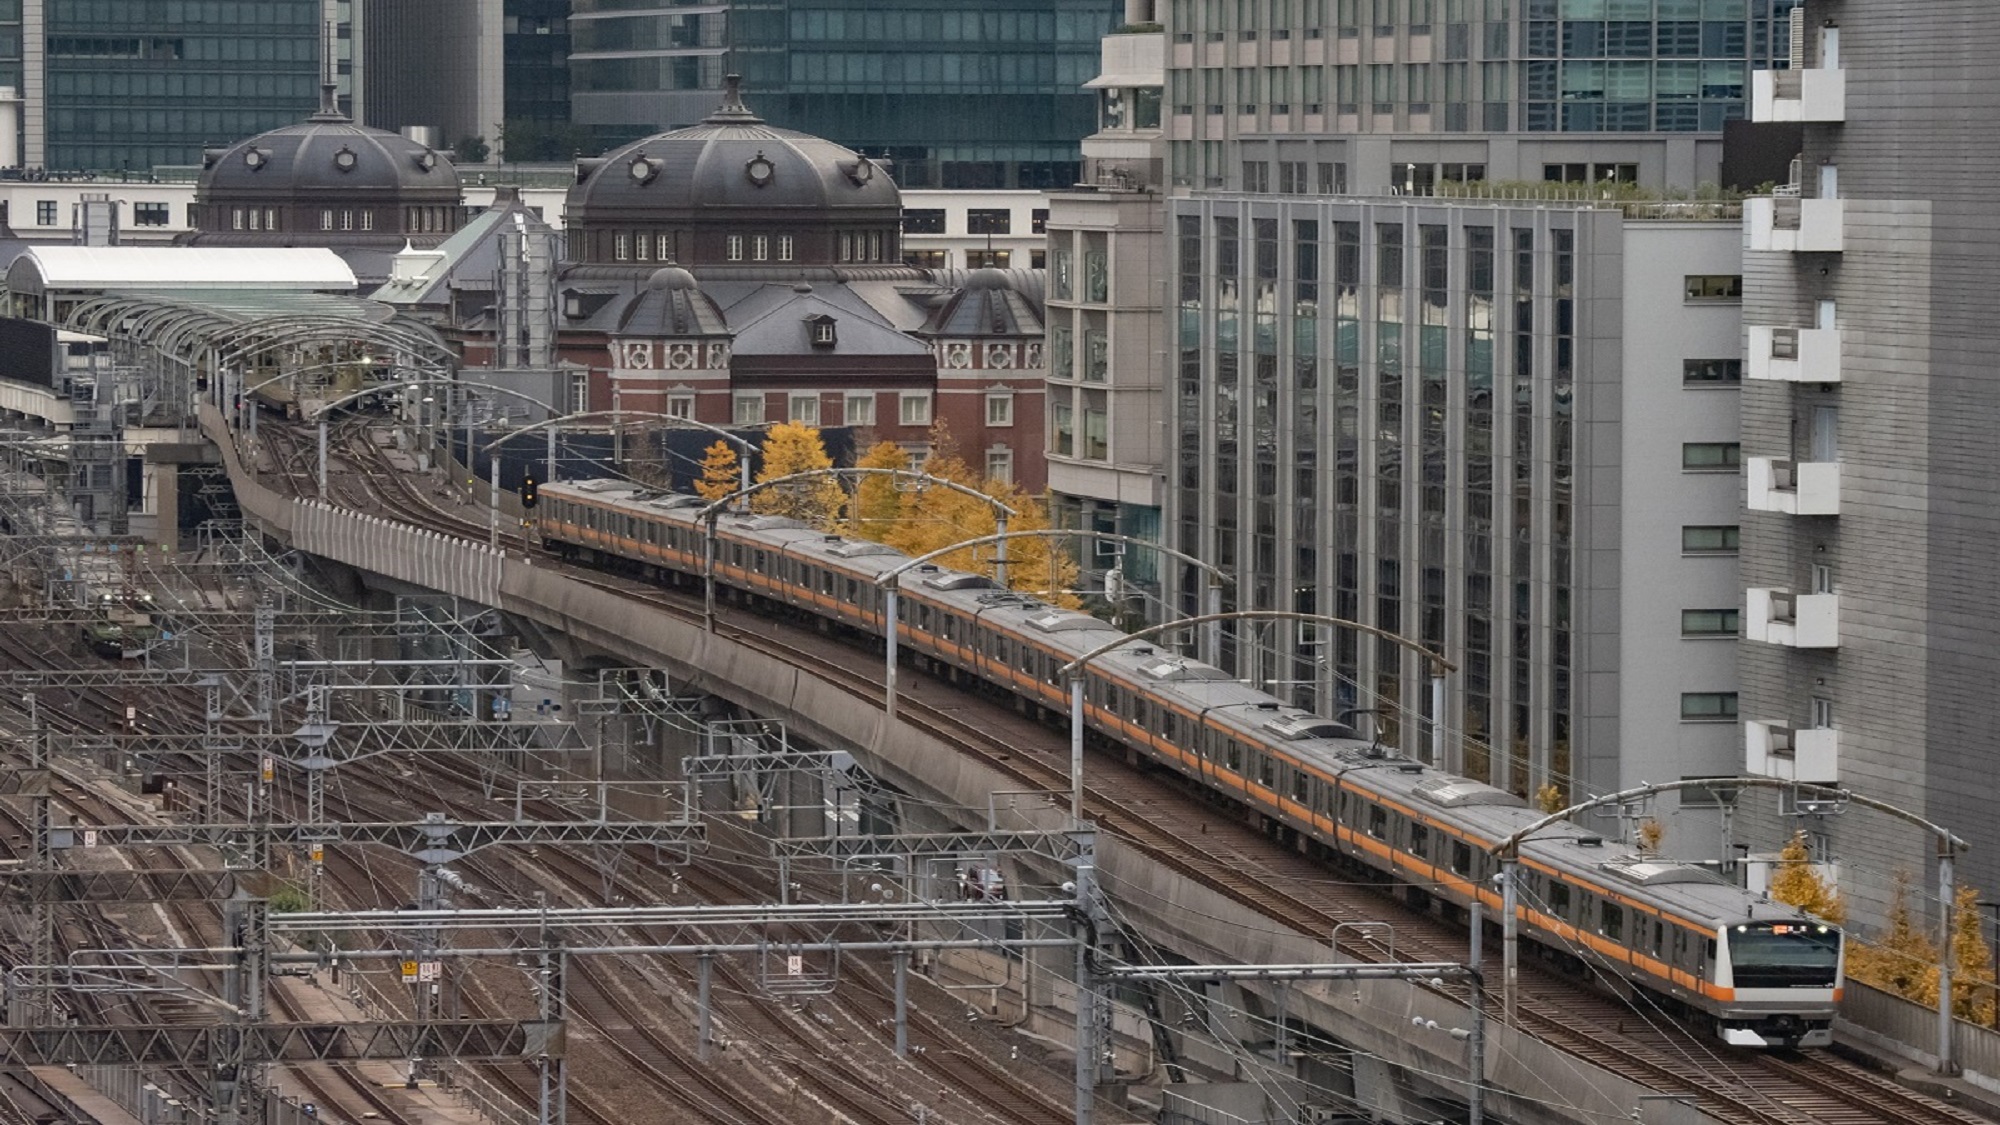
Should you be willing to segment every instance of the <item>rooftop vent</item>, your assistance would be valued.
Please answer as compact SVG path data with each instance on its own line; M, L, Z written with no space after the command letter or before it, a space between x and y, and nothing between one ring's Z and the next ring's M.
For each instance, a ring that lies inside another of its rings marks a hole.
M1600 848L1604 846L1604 838L1600 836L1582 836L1574 838L1574 845L1581 848Z

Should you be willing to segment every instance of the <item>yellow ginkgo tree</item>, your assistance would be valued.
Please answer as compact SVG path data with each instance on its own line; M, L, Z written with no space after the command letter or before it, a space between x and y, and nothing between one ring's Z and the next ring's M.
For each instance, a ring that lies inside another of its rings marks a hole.
M846 493L835 476L830 475L782 484L758 492L751 497L752 511L796 519L821 527L833 527L846 505ZM785 422L770 427L762 444L762 467L755 480L760 484L818 470L832 469L833 465L817 428L800 422Z

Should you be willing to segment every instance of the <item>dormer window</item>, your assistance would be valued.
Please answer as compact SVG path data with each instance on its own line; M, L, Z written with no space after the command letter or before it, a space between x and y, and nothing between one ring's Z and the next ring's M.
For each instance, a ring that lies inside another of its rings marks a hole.
M833 317L822 314L807 317L807 322L811 344L816 348L831 348L837 345L837 322Z
M585 316L585 311L581 293L575 290L564 290L563 295L563 316L572 319L580 319Z

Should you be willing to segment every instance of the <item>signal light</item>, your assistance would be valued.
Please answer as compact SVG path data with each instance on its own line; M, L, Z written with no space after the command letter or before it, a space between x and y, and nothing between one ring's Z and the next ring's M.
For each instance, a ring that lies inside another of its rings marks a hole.
M538 483L533 475L523 477L519 492L519 498L524 509L532 509L538 504Z

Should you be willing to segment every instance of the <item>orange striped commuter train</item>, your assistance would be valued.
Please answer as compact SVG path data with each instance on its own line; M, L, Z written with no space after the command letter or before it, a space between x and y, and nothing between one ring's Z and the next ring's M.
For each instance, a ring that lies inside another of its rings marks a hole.
M1490 848L1540 816L1515 795L1384 751L1352 729L1250 688L1216 667L1134 643L1089 663L1084 705L1091 730L1251 809L1316 854L1344 858L1403 888L1409 900L1463 921L1474 895L1497 917L1501 906ZM1586 966L1619 992L1690 1015L1729 1045L1794 1049L1827 1045L1842 983L1844 940L1839 928L1722 880L1706 868L1657 856L1626 854L1573 824L1558 824L1522 844L1517 907L1522 933L1570 968ZM982 575L924 566L900 580L899 641L901 648L1065 715L1069 699L1058 669L1119 635L1109 623L1001 588ZM751 604L829 619L853 633L881 637L886 608L875 577L908 560L883 544L828 535L795 520L729 513L719 518L715 581ZM541 485L537 519L544 543L568 557L684 587L701 583L705 549L699 497L646 491L624 480Z

